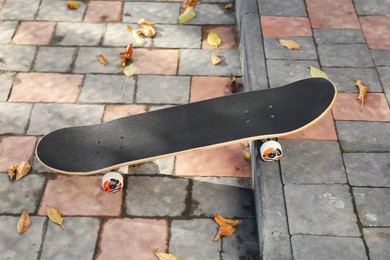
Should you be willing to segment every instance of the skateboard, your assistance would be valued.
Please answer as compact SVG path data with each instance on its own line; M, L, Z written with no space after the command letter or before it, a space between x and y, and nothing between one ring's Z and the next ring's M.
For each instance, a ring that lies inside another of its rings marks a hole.
M185 152L211 148L254 140L261 140L280 137L298 132L316 123L330 110L335 101L337 94L337 90L333 83L323 78L309 78L276 88L239 93L216 98L125 117L95 125L79 126L60 129L52 132L43 137L37 145L36 153L37 157L42 164L53 171L65 174L78 175L86 175L102 173L124 166L137 164L165 157L177 155ZM281 149L273 144L262 152L266 159L273 159L281 156Z

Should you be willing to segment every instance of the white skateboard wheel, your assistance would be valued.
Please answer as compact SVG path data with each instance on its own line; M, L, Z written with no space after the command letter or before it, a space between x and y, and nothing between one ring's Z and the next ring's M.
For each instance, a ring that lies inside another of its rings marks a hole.
M283 152L280 144L276 141L266 141L268 142L264 142L260 148L260 152L261 158L265 161L279 161L281 158L283 154Z
M102 179L102 186L103 190L104 190L111 193L114 192L116 192L122 189L123 185L123 176L120 174L116 172L109 172L105 174Z

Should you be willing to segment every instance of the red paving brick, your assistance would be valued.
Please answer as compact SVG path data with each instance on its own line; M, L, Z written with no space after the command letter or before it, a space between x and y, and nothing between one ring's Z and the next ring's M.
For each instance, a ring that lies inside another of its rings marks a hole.
M35 149L35 146L37 139L36 137L28 136L7 136L1 137L0 135L0 172L6 172L11 166L15 165L19 165L21 161L28 160L31 162L31 158Z
M364 17L359 17L360 22L369 47L373 49L390 49L390 16L366 16Z
M177 68L178 64L178 50L151 49L137 48L133 49L133 53L132 58L133 64L136 69L136 74L151 74L172 75L176 75Z
M217 49L238 49L237 33L237 29L236 26L205 26L204 28L203 26L202 41L202 48L205 49L216 49L215 47L211 45L207 42L207 37L212 28L217 34L218 34L221 39L221 44Z
M146 260L157 259L153 253L156 249L160 252L164 252L167 250L168 230L168 224L166 220L148 219L141 219L137 218L133 219L127 218L117 218L115 219L109 219L103 224L96 259L117 259L140 260Z
M339 29L343 28L356 29L360 29L360 25L358 19L352 0L306 0L307 8L312 28L320 28Z
M312 36L312 33L310 25L309 19L305 17L289 17L267 16L261 16L261 24L262 30L264 37L271 37L294 36Z
M5 0L0 0L0 8L2 8L2 6Z
M360 101L357 101L358 93L340 93L333 108L333 113L335 120L345 120L368 121L377 121L390 122L390 110L385 95L381 93L367 93L364 104L361 111Z
M147 111L147 106L145 105L107 105L104 114L102 121L104 122L112 120L123 117L137 114L142 113Z
M228 89L230 83L230 79L227 77L192 77L191 90L190 98L190 102L194 102L203 100L213 98L224 96Z
M11 43L17 44L40 45L50 45L55 28L55 22L40 22L22 21L16 31L15 35Z
M53 178L48 180L41 201L38 211L38 215L46 215L46 205L56 207L63 215L80 216L119 216L121 213L121 207L123 199L123 192L122 190L116 193L109 193L102 190L101 187L102 176L67 176L58 174Z
M85 22L120 22L122 17L122 2L118 1L91 1L88 5L84 19Z
M68 74L46 73L20 73L17 75L18 83L14 83L9 101L18 102L75 102L79 94L81 85L83 80L84 75Z
M244 159L243 155L244 147L240 144L236 144L213 149L190 152L180 155L176 157L176 166L175 173L176 175L191 176L215 176L238 177L250 177L251 172L249 163Z

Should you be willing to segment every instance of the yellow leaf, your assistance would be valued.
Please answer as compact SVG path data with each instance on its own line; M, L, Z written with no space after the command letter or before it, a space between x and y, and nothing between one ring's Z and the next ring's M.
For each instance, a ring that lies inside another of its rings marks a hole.
M31 222L30 223L30 218L26 209L24 209L17 223L17 230L19 234L21 234L25 232L29 229Z
M211 54L211 61L213 65L215 65L219 64L222 60L220 56L213 52Z
M131 32L134 30L132 27L133 26L127 25L126 24L126 29Z
M64 229L66 228L63 226L63 218L60 212L55 208L48 206L47 207L47 214L50 220L55 223L62 226L63 230Z
M126 76L128 77L133 76L136 72L136 71L135 67L131 64L127 66L126 66L123 71Z
M251 156L249 152L248 151L244 151L243 153L243 157L244 155L245 160L249 162L251 160Z
M227 9L231 9L234 8L234 4L233 3L229 3L225 5L226 10Z
M182 24L187 22L191 20L196 17L196 15L195 11L193 7L189 7L180 15L178 20L179 24Z
M158 252L157 248L154 252L154 253L159 260L178 260L178 258L172 254L164 253L162 253Z
M239 225L241 222L242 221L238 220L227 219L223 217L219 214L215 214L214 219L216 223L220 226L226 225L235 226Z
M363 84L361 80L357 79L355 79L355 84L357 88L358 86L359 92L358 100L361 102L360 110L362 110L364 105L365 97L368 91L368 87L364 85Z
M138 30L132 30L132 33L133 37L138 44L142 46L145 45L146 41L140 36L140 31Z
M68 0L67 3L67 5L68 9L72 10L79 9L80 7L80 3L78 1L74 0Z
M29 161L27 160L25 160L20 163L17 169L16 178L16 180L18 180L27 175L29 172L31 168L31 165Z
M107 61L103 55L104 54L100 54L99 53L98 58L101 64L106 65L107 63Z
M219 47L221 43L222 40L221 39L217 33L212 29L211 29L208 35L207 40L209 44L215 47Z
M292 40L288 40L278 39L278 40L280 44L288 49L293 50L300 50L301 48L301 47L297 42Z
M14 176L15 177L17 170L18 166L17 165L13 165L15 166L11 166L8 170L8 173L11 180L13 180Z
M219 240L222 236L231 236L235 231L234 227L230 225L221 225L216 235L213 240L215 242Z
M141 28L138 30L140 34L145 35L143 36L151 38L154 37L156 34L156 32L154 28L155 23L153 22L148 22L144 19L142 18L137 22Z
M319 69L309 66L309 71L312 77L319 77L328 79L328 75L326 73Z

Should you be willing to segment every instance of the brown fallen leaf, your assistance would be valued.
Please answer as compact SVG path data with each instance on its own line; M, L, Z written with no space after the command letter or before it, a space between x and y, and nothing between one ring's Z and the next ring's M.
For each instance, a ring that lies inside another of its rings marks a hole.
M239 220L228 219L223 217L219 214L215 214L214 219L216 223L220 226L226 225L235 226L239 225L242 222Z
M221 237L226 236L231 236L235 231L234 227L230 225L221 225L216 235L213 240L214 242L218 241Z
M50 220L55 223L62 226L63 230L64 229L66 228L63 226L63 218L60 212L55 208L49 206L45 206L47 207L47 214Z
M130 59L131 59L133 49L133 45L130 43L123 52L120 53L120 54L123 58Z
M231 74L229 78L230 81L228 85L226 86L225 91L225 95L231 94L236 92L237 90L237 78L233 75Z
M106 65L107 64L107 60L106 59L103 55L104 54L100 54L99 53L98 58L101 64Z
M178 260L178 259L175 255L166 253L162 253L158 252L158 250L157 248L154 252L155 256L160 260Z
M15 177L17 170L18 166L17 165L13 165L15 166L11 166L8 170L8 173L11 180L13 180L14 176Z
M80 7L80 3L78 1L74 0L68 0L67 3L67 5L68 9L73 10L79 9Z
M293 50L300 50L301 48L301 47L296 41L292 40L290 40L278 39L278 40L280 44L288 49Z
M132 15L128 12L124 12L123 16L124 14L124 16L128 16L128 17Z
M211 55L211 61L213 65L216 65L220 63L221 61L222 63L222 58L218 55L216 53L212 52Z
M184 3L183 7L181 9L181 13L184 13L188 7L194 7L198 5L198 3L199 5L201 1L187 0L185 0Z
M18 180L22 178L28 174L30 172L31 166L30 162L27 160L23 161L22 161L17 168L16 175L16 180Z
M361 102L360 110L364 109L363 108L364 103L366 95L368 91L368 87L364 85L360 79L355 79L355 84L357 88L358 86L359 92L359 94L357 99Z
M27 231L29 228L31 224L30 218L26 209L24 209L17 223L17 230L19 234L21 234Z
M231 9L234 8L234 4L233 3L229 3L225 5L226 10L227 9Z

